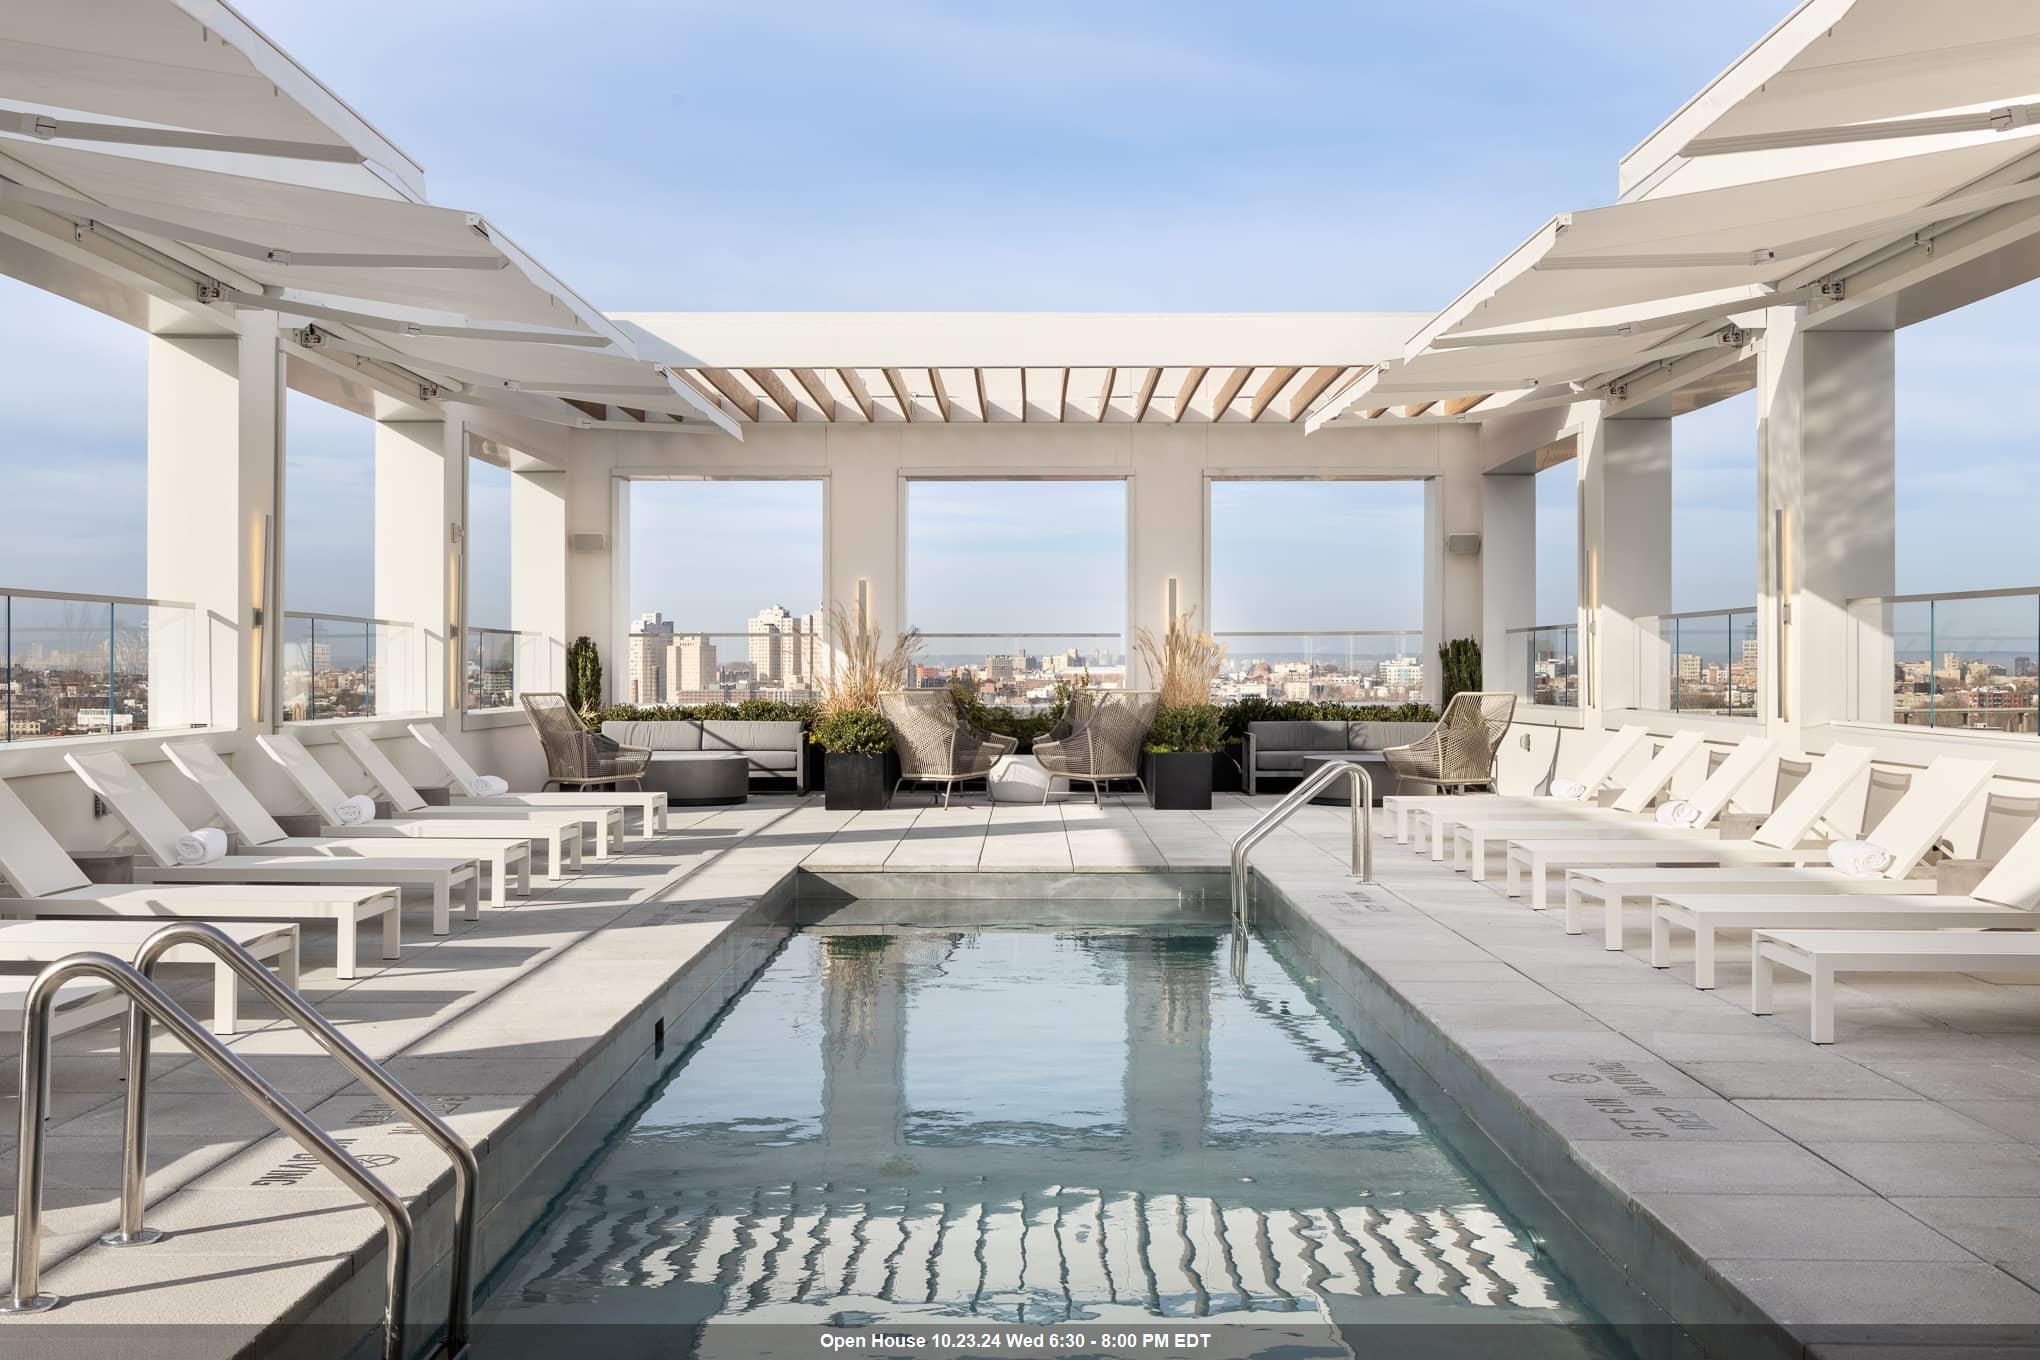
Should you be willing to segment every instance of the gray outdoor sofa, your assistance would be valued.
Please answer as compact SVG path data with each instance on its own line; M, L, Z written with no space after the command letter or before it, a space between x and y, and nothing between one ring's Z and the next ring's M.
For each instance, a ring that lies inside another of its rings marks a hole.
M1306 757L1348 753L1368 753L1365 761L1376 798L1401 792L1398 781L1390 774L1385 759L1372 753L1422 739L1434 729L1435 723L1322 720L1256 722L1248 724L1242 755L1243 790L1249 794L1259 793L1258 782L1267 778L1291 783L1303 777Z
M666 788L660 765L683 764L704 753L740 754L747 758L750 780L770 779L791 780L801 791L807 789L806 739L799 721L684 720L610 720L602 723L602 734L624 745L645 748L652 752L644 786L652 791Z

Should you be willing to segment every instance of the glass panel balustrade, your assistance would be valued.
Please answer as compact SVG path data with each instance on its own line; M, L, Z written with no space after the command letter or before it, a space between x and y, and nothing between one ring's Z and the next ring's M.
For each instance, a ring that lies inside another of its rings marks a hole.
M1851 714L1856 720L1914 726L2032 734L2036 731L2036 689L2040 689L2040 586L1999 590L1864 598L1849 601L1853 706Z
M1743 608L1686 612L1639 618L1638 671L1641 708L1732 717L1756 717L1760 667L1756 608Z
M1534 705L1575 708L1580 704L1580 670L1579 629L1576 623L1531 626L1505 630L1505 671L1518 695Z
M198 728L210 725L212 628L194 605L172 601L25 590L0 591L0 742Z
M1213 634L1227 649L1212 693L1215 701L1252 697L1286 701L1396 704L1422 701L1426 679L1422 628L1367 630L1329 630L1292 633L1237 631Z
M430 711L423 685L424 649L415 625L400 621L290 610L283 616L281 713L284 721L315 721L376 716L405 716Z

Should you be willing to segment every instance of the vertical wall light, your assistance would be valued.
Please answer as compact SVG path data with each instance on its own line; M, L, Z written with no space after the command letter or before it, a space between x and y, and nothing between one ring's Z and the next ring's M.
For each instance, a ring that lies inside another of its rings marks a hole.
M1789 506L1780 506L1774 512L1774 561L1777 619L1773 651L1776 680L1776 712L1781 721L1790 721L1789 678L1789 642L1793 593L1793 562L1791 546L1791 516Z
M269 564L271 559L273 524L272 516L264 513L259 534L253 544L254 556L251 572L253 599L250 634L253 687L252 719L258 731L262 728L265 714L269 711L269 671L267 649L266 613L270 598Z
M1587 602L1586 637L1588 664L1583 670L1583 691L1581 701L1583 708L1599 706L1601 658L1599 645L1598 612L1600 602L1599 579L1599 548L1589 547L1587 554Z
M868 632L871 625L869 602L870 583L868 578L858 578L855 587L855 598L854 618L856 630L859 634Z
M1166 624L1173 625L1180 617L1179 578L1174 576L1166 577L1165 588L1164 613Z

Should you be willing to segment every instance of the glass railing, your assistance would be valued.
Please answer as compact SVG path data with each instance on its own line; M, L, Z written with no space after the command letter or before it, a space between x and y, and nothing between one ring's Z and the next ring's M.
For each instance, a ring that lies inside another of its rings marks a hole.
M676 627L671 633L631 634L616 690L626 702L649 706L684 705L764 699L800 702L817 698L830 654L825 636L812 632L690 631Z
M1929 727L2025 733L2036 732L2036 687L2040 687L2040 586L1983 591L1862 598L1848 601L1854 644L1851 650L1853 715L1857 720Z
M1423 629L1323 630L1301 632L1227 631L1213 634L1227 649L1213 692L1216 701L1247 697L1323 702L1380 703L1414 702L1423 699L1426 671Z
M400 621L315 612L288 611L283 615L281 715L285 721L310 721L375 716L395 716L425 712L430 707L423 683L423 646L416 625Z
M1015 631L972 633L925 633L916 660L920 686L937 686L960 674L974 684L982 701L1025 712L1045 709L1053 702L1058 681L1081 681L1092 688L1121 689L1126 684L1127 658L1125 636L1116 632L1083 631L1065 632Z
M1580 705L1580 672L1579 627L1574 623L1529 626L1505 630L1505 674L1509 676L1517 694L1535 705L1574 708Z
M206 617L192 604L167 600L12 589L0 595L0 740L7 742L205 727L211 721L210 628Z
M515 709L519 693L560 690L552 644L545 634L469 625L464 631L463 679L464 707L469 712Z
M1640 708L1735 717L1756 716L1760 678L1756 608L1741 608L1684 612L1638 619Z

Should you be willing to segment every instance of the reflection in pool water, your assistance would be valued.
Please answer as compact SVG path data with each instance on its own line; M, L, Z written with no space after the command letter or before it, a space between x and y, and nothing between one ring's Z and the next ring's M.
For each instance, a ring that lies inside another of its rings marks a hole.
M1545 1260L1313 1002L1309 990L1255 939L1236 977L1222 929L1007 930L976 927L801 932L717 1024L503 1273L487 1312L495 1324L600 1319L1054 1323L1311 1316L1326 1322L1592 1321ZM1572 1330L1551 1354L1606 1354Z

